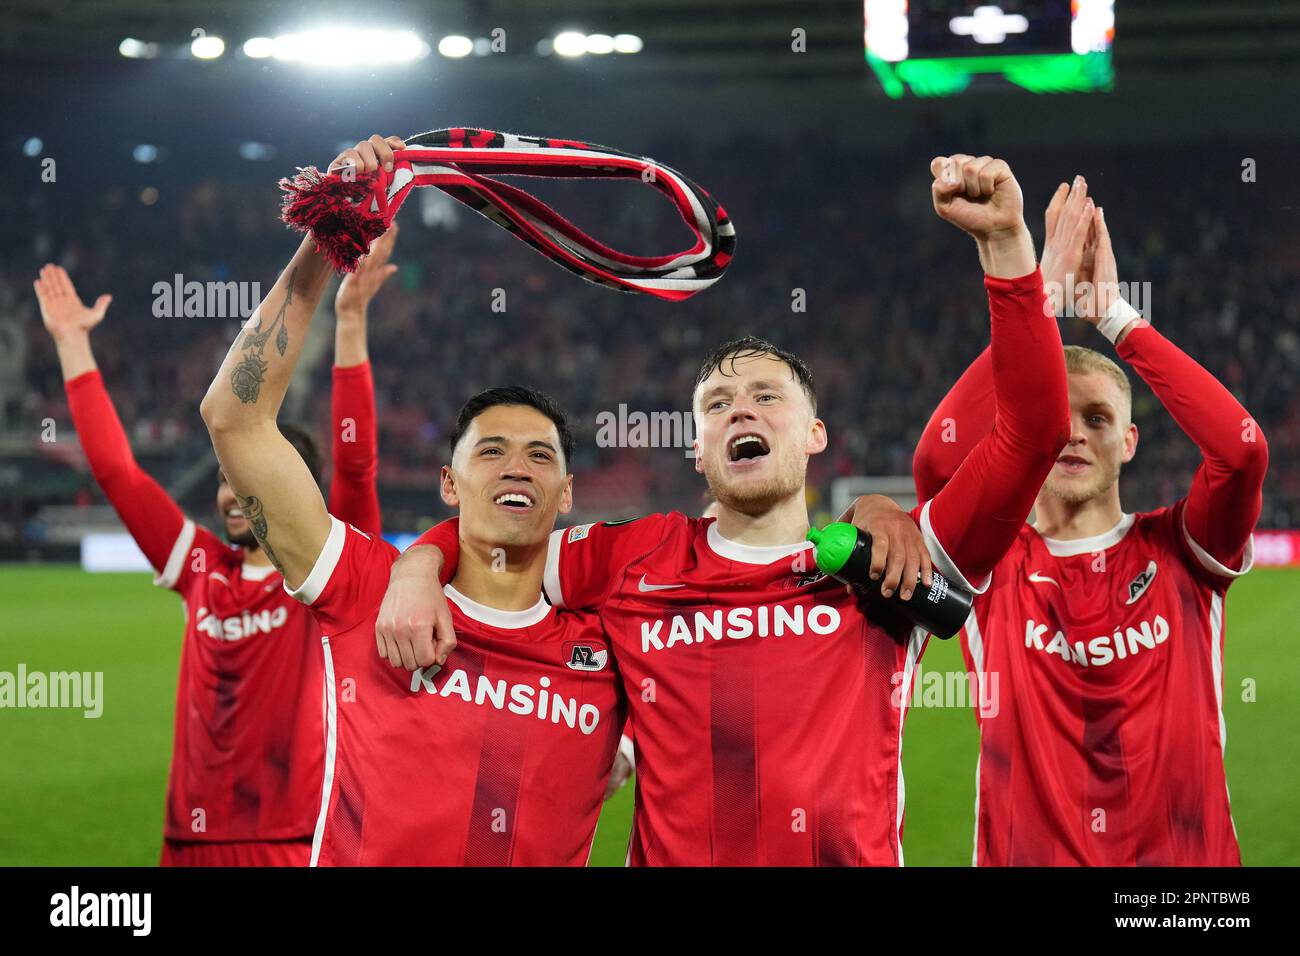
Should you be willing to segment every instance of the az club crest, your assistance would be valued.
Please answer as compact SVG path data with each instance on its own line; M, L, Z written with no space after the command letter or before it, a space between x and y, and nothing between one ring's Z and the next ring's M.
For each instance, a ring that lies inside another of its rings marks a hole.
M1127 605L1132 605L1143 595L1153 581L1157 571L1156 561L1150 560L1146 569L1135 577L1128 585L1128 594Z
M571 669L583 671L600 671L606 667L608 660L608 649L592 642L565 642L563 649L564 663Z

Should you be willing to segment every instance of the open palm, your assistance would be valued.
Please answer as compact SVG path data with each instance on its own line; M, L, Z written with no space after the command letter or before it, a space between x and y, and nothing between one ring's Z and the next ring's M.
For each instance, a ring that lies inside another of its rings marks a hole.
M100 295L92 307L87 307L79 298L66 270L56 264L48 264L41 269L39 278L33 282L45 328L56 338L67 334L87 333L102 321L112 298L109 294Z

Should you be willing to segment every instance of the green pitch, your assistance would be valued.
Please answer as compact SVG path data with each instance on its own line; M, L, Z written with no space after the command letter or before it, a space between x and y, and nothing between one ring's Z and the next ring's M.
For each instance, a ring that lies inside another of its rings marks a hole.
M0 671L94 671L103 671L103 715L93 720L73 710L0 709L0 865L153 865L158 859L182 620L176 595L151 586L147 575L87 574L67 566L0 566ZM1291 630L1300 617L1300 570L1261 568L1234 585L1228 599L1225 690L1228 777L1244 860L1251 865L1300 864L1300 821L1293 812L1293 777L1300 758L1300 659ZM905 854L908 865L970 865L977 731L968 709L919 707L909 713L904 752L907 804ZM607 805L598 829L593 864L623 865L633 795L630 784ZM932 641L923 663L927 671L964 671L957 642Z

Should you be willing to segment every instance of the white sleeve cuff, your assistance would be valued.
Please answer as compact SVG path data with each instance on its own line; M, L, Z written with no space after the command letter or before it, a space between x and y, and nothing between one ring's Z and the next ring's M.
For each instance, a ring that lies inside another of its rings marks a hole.
M636 767L633 742L633 740L625 734L621 736L618 748L618 753L626 758L634 772Z
M163 568L153 579L153 583L158 586L170 589L175 585L184 569L186 559L193 544L196 533L196 526L192 519L186 518Z
M1186 526L1184 514L1182 522L1182 529L1184 537L1198 563L1206 570L1216 575L1232 579L1237 578L1247 573L1253 567L1254 553L1254 538L1253 533L1248 539L1244 549L1242 564L1240 570L1233 570L1226 567L1211 555L1192 538Z
M562 537L567 533L567 529L559 529L552 532L549 539L546 563L544 571L543 586L546 596L552 605L557 608L565 607L560 582L559 566Z
M952 583L976 595L984 593L991 582L991 573L985 577L978 587L972 585L952 560L939 541L933 529L930 519L931 500L925 503L921 512L919 525L931 557L933 566Z
M347 533L347 525L331 514L331 529L316 561L306 579L295 589L290 589L286 583L284 587L288 594L305 605L310 606L318 599L337 568L342 555Z

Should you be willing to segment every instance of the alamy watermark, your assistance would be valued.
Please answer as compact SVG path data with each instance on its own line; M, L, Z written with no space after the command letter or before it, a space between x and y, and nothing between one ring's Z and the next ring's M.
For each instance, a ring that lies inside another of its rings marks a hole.
M598 447L639 448L681 448L685 458L692 459L696 457L693 413L689 411L629 411L626 404L620 403L616 411L601 411L596 416L596 443Z
M161 281L154 284L151 290L154 296L152 311L156 318L250 318L262 300L260 282L185 281L182 274L176 273L171 282Z
M29 672L25 664L19 663L16 672L0 671L0 708L67 709L82 709L84 717L90 719L100 718L103 710L103 672Z
M1148 281L1140 282L1129 282L1125 281L1096 283L1089 281L1076 282L1073 273L1066 273L1065 282L1048 281L1043 284L1046 297L1045 310L1050 314L1065 317L1091 318L1087 308L1079 309L1077 303L1081 300L1088 303L1095 303L1102 298L1108 301L1125 300L1149 323L1151 319L1152 284Z

